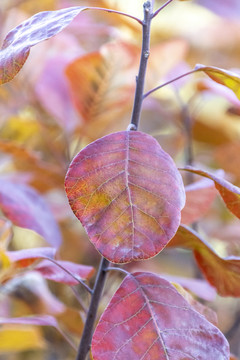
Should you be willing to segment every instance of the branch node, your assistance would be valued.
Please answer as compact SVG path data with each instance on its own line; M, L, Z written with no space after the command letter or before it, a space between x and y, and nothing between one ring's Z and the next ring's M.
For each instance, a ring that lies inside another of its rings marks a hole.
M137 129L137 128L135 124L129 124L127 128L127 131L136 131Z

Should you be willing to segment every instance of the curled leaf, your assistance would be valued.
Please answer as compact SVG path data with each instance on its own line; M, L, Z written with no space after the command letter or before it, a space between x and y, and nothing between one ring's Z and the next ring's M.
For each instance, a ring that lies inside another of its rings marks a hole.
M168 281L154 274L138 272L127 276L122 283L104 312L94 333L92 343L92 352L94 360L116 360L129 359L134 360L145 359L172 360L195 359L207 360L212 359L225 360L229 359L229 346L222 333L197 312L189 304Z
M218 293L223 296L227 296L240 297L240 290L239 286L240 276L240 258L231 256L232 257L220 258L208 243L204 240L194 231L186 226L181 225L174 237L168 245L168 247L181 247L193 250L195 258L200 268L210 284L216 288Z
M185 195L182 180L171 157L163 151L155 139L148 135L140 132L123 131L106 136L92 143L82 150L73 160L66 175L65 186L70 205L77 218L81 221L87 232L90 239L100 253L112 262L121 263L150 258L160 252L176 232L180 219L180 212L185 202Z
M236 217L240 218L240 188L232 184L226 180L217 176L206 171L196 169L190 166L186 166L186 167L179 169L182 170L188 171L193 173L210 179L214 181L216 189L218 190L221 196L227 207Z

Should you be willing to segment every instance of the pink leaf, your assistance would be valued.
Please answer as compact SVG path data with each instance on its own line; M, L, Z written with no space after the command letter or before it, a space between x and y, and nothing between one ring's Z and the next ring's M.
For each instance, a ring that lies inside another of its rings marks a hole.
M186 194L186 204L182 212L181 221L182 223L187 224L193 223L206 214L216 196L217 192L214 186L213 181L209 181L208 179L204 179L186 186L185 188Z
M191 307L188 303L169 282L154 274L138 272L126 277L115 294L101 317L94 334L92 342L92 352L94 360L119 360L126 359L137 360L142 359L173 360L193 359L204 360L214 359L229 360L229 346L222 333Z

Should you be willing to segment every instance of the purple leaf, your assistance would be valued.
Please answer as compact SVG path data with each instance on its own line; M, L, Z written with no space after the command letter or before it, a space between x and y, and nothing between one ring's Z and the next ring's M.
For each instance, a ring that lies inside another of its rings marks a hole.
M8 219L10 219L15 225L36 231L39 234L44 237L44 239L54 247L58 247L61 243L61 234L58 226L47 204L41 196L33 189L29 186L17 183L12 183L2 179L0 181L0 208Z

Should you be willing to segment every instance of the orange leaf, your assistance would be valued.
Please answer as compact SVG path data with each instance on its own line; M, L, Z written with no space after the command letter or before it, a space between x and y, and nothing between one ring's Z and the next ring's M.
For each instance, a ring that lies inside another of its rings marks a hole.
M72 91L73 99L78 110L84 121L82 128L80 129L82 134L88 137L92 141L110 132L120 130L123 126L122 120L124 115L129 113L133 102L135 83L135 75L137 71L137 65L139 49L132 45L122 42L104 44L98 52L91 53L79 58L69 65L66 70L66 74L69 80Z
M205 241L194 231L186 226L182 225L179 228L175 236L168 245L168 247L181 247L193 250L197 263L211 285L215 287L220 295L227 296L240 297L240 290L239 286L240 278L240 257L232 257L223 258L219 257L206 241Z
M73 211L85 228L92 242L100 253L112 262L121 263L150 258L160 252L176 232L180 219L180 212L185 202L185 195L182 180L171 157L163 151L157 141L149 135L139 132L124 131L106 136L90 144L73 159L66 176L65 185L68 198Z

